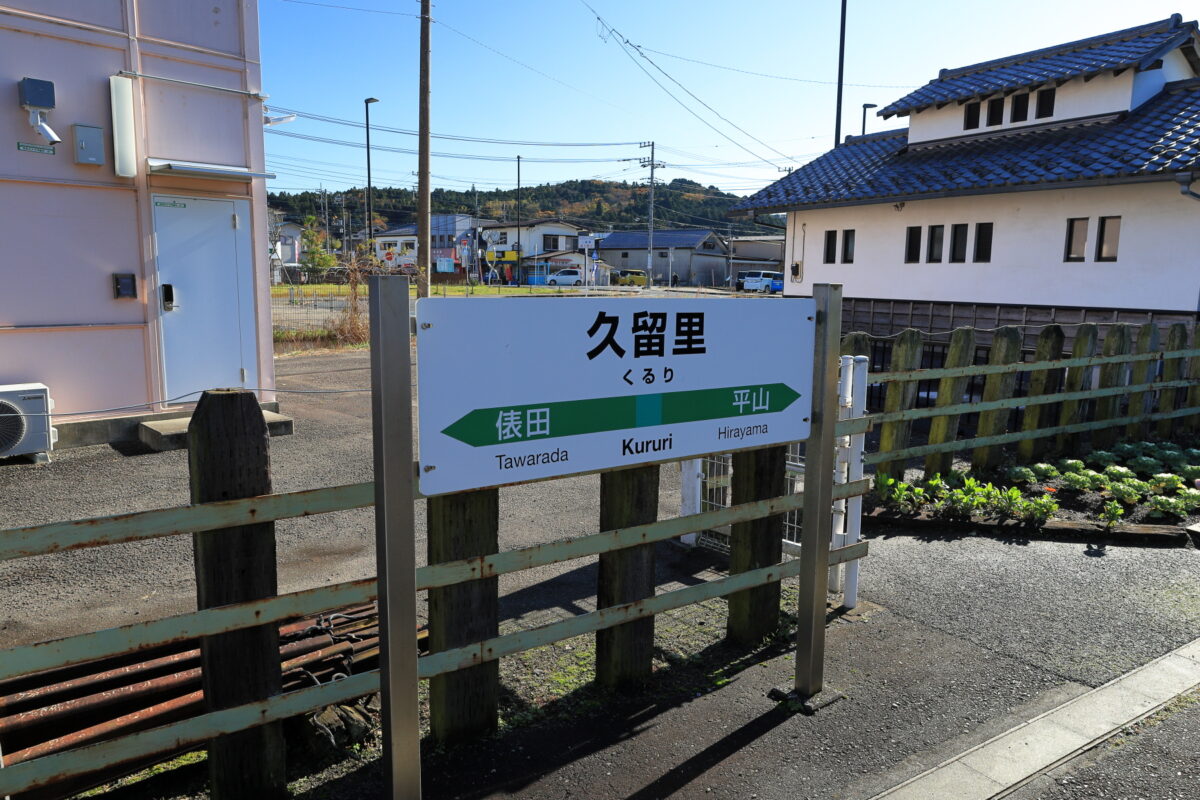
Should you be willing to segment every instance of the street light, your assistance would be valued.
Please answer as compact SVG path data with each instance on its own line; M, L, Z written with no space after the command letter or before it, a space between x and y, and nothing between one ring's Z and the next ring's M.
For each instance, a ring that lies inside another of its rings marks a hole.
M373 197L371 175L370 115L370 105L379 101L375 98L369 97L364 100L366 144L367 190L366 194L367 218L367 242L371 249L370 255L374 255L373 250Z
M871 103L864 103L862 106L862 124L861 135L865 135L865 130L867 111L869 109L877 107L877 104Z

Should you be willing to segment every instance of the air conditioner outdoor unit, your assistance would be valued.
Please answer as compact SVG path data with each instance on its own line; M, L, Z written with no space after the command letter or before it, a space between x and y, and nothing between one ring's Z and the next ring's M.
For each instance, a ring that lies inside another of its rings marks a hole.
M58 438L57 430L51 426L51 414L54 404L45 385L37 383L0 385L0 458L27 455L31 455L40 460L48 460L48 455Z

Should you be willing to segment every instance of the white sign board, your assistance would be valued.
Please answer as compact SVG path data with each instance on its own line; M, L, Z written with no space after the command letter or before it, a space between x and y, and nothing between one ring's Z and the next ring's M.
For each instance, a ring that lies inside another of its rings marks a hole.
M420 299L417 303L420 490L431 495L802 440L809 436L815 305L812 299L640 299L596 298Z

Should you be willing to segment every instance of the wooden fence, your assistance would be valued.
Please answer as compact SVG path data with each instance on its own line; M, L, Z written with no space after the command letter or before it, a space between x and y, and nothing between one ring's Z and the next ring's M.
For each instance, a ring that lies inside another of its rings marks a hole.
M283 789L283 747L274 723L380 690L380 670L280 694L278 651L271 648L280 623L375 600L377 580L366 579L278 595L274 590L273 521L373 506L376 484L367 483L238 498L246 488L270 487L265 456L268 440L252 394L232 391L204 394L188 434L194 505L0 531L0 561L191 533L194 537L200 611L0 651L0 681L198 638L203 652L206 713L64 752L4 765L0 772L0 798L187 749L208 746L212 797L246 796L246 786L262 787L254 796L279 796ZM444 741L484 733L496 723L497 659L585 633L610 634L608 662L597 661L598 680L620 685L648 676L651 661L645 626L656 614L718 597L730 597L728 638L739 642L756 641L776 627L780 580L801 574L806 562L780 557L782 515L803 508L805 495L764 493L751 474L778 490L783 474L783 446L736 454L743 479L735 485L733 507L655 522L656 507L629 498L658 485L656 465L601 474L606 506L598 534L497 553L493 533L463 537L472 555L430 551L432 564L416 569L416 590L430 592L431 652L417 660L418 678L444 681L436 693L431 685L431 725L434 736ZM601 557L597 610L543 626L496 636L496 577L595 554ZM612 563L616 558L640 559L654 542L733 524L739 558L729 576L661 594L630 584L628 564ZM482 526L471 519L498 489L427 499L430 528L461 531ZM828 551L829 566L865 557L866 541ZM870 488L865 480L832 487L832 500L862 495ZM260 561L259 576L251 581L236 580L233 568L248 558ZM866 431L864 419L842 421L828 430L829 437ZM220 660L235 645L243 648L235 663ZM221 683L237 687L235 692L218 690Z
M1085 447L1103 448L1120 438L1170 438L1179 431L1200 431L1200 328L1192 332L1182 323L1171 324L1163 337L1157 324L1110 324L1101 343L1095 324L1076 325L1069 352L1064 352L1065 333L1061 325L1040 326L1031 352L1022 346L1026 334L1015 325L992 331L991 347L979 354L974 329L960 327L938 353L939 366L921 366L928 361L928 345L922 333L911 328L894 337L887 368L870 374L871 383L880 388L872 398L878 412L869 417L879 431L879 449L864 458L880 473L899 477L910 460L922 458L926 476L948 472L953 452L971 449L971 468L984 471L996 467L1004 455L1004 446L1016 444L1016 458L1026 463L1051 455L1075 454ZM865 333L852 333L843 338L843 353L870 354L879 350ZM930 421L921 441L914 443L914 423Z

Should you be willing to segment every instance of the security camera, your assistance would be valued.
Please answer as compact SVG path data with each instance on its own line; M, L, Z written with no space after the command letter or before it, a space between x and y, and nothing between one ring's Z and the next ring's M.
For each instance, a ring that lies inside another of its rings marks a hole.
M30 124L51 146L62 141L46 121L46 114L55 108L54 83L47 81L25 77L19 83L19 97L22 108L28 111Z
M45 111L31 109L30 123L33 128L46 140L49 145L59 144L62 140L45 120Z

